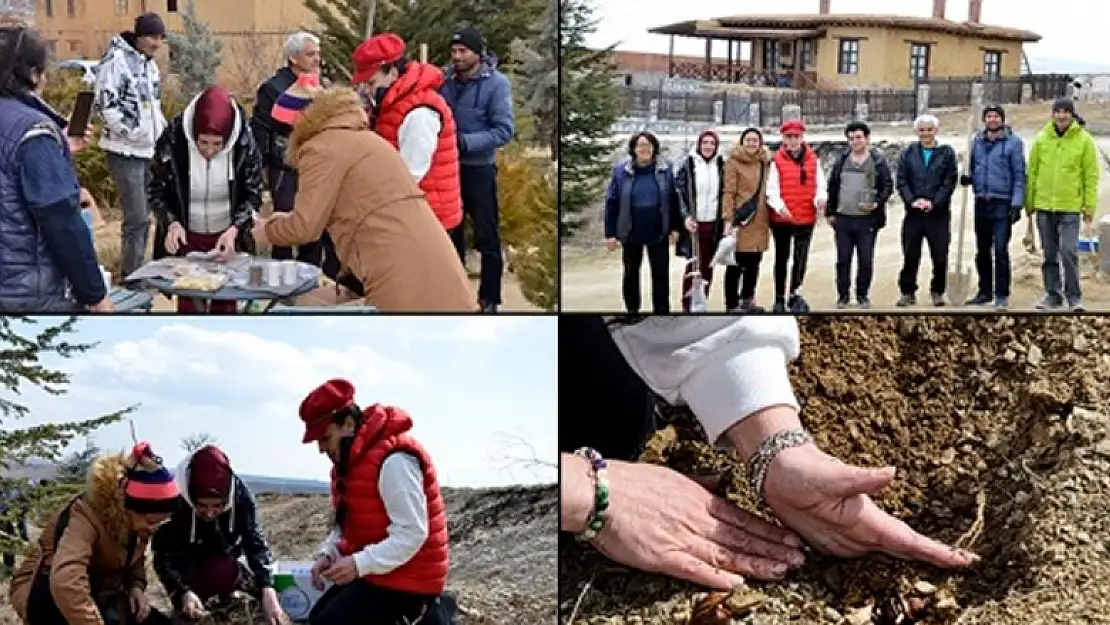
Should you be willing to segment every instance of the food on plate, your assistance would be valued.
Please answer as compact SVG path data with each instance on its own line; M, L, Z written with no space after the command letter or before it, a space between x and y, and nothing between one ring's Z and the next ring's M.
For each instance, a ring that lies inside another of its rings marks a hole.
M209 292L219 290L227 281L227 276L223 275L207 273L192 273L194 274L185 275L178 277L173 284L174 289L184 290L205 291Z

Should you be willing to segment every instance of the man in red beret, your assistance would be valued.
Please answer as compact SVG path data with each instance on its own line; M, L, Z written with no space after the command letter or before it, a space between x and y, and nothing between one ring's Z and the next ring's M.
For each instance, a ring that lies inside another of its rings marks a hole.
M397 149L445 230L450 231L462 223L463 215L460 186L456 128L453 113L439 92L444 80L443 71L431 65L407 59L405 40L392 33L384 33L367 39L354 51L352 83L368 96L369 112L375 131Z
M397 408L376 404L362 410L355 402L355 389L348 380L330 379L304 398L299 411L306 428L303 443L315 443L332 460L331 485L335 527L318 552L311 574L316 588L323 589L325 580L334 583L317 602L308 618L311 625L338 625L357 622L418 622L429 625L452 622L452 602L443 593L449 568L448 534L445 511L433 463L424 448L408 434L413 422L407 413Z
M803 138L806 127L800 119L783 122L780 130L783 140L772 161L768 174L766 189L768 205L772 208L771 227L775 245L775 263L774 267L775 297L773 312L805 313L810 309L799 291L805 275L812 237L818 214L824 212L827 202L827 180L817 155ZM791 255L793 259L788 292L787 278Z
M226 454L214 445L206 445L189 455L178 467L175 477L182 500L166 524L158 529L152 540L153 566L177 613L189 620L198 620L206 614L205 603L211 598L228 601L235 591L244 591L260 601L267 625L280 625L283 612L272 582L272 553L260 527L256 502L249 488L233 471Z

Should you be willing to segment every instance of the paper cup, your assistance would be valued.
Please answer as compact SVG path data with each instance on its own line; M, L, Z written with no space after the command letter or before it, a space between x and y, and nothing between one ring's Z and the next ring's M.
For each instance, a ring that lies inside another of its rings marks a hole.
M281 285L281 266L279 262L271 262L266 264L266 285L272 287L277 287Z
M281 263L282 279L282 284L288 286L296 285L299 281L298 261L293 260L286 260Z

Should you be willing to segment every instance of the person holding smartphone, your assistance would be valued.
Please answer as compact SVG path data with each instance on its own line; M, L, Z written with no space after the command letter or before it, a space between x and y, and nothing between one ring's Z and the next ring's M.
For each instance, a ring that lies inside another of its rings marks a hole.
M41 98L48 57L47 43L36 31L22 27L0 27L0 224L0 254L4 259L0 274L0 313L73 312L84 310L107 312L113 309L106 284L101 272L92 238L81 214L79 186L71 154L88 146L87 136L68 138L63 130L68 123Z

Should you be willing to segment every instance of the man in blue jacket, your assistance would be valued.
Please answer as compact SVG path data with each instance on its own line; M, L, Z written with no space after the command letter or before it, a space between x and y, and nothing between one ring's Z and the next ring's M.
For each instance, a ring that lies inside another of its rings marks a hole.
M497 149L509 143L514 133L514 116L511 86L507 78L496 69L496 58L486 53L484 38L474 26L466 26L453 34L451 45L452 66L448 69L441 93L454 113L457 128L461 190L464 215L469 215L473 223L475 244L481 256L479 300L483 312L496 312L501 302L501 283L503 271L502 247L500 239L495 157ZM465 263L465 220L449 233L461 259Z
M0 27L0 313L112 311L112 304L99 266L91 234L81 214L80 189L72 163L72 152L87 147L87 140L67 138L62 131L68 122L40 98L49 54L47 44L36 31L20 27Z
M960 178L963 185L972 187L975 199L976 267L979 278L978 295L968 300L967 305L986 305L993 301L996 309L1007 310L1011 283L1011 268L1008 248L1012 233L1013 224L1020 220L1025 192L1026 166L1023 142L1005 123L1005 111L999 106L987 106L982 113L985 129L974 135L969 162L969 173Z

